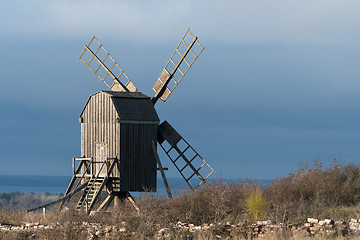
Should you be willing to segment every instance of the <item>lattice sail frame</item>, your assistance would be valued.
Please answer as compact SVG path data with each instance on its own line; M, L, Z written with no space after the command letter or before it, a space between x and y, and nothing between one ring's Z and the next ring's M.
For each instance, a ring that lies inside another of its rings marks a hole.
M85 48L79 57L80 60L96 75L113 91L126 91L135 92L138 90L125 73L111 56L94 35L90 41L87 45L84 45ZM86 53L90 54L89 60L83 59ZM106 67L105 61L109 62L111 66L110 68ZM102 76L99 72L102 68L105 72ZM126 81L125 86L120 80L121 78ZM101 60L97 55L105 55ZM111 78L113 82L109 84L109 78ZM94 59L97 62L93 63ZM96 45L94 49L94 43ZM93 49L96 51L91 50Z
M160 95L160 99L165 102L170 95L185 75L204 49L197 39L199 39L192 34L189 27L184 35L168 61L158 79L153 88L156 98L159 93ZM198 52L196 52L192 49L194 45L198 47ZM183 61L185 64L185 69L181 69ZM184 39L191 39L190 43ZM174 76L177 71L179 74L178 76ZM192 59L188 60L190 55ZM180 52L184 49L184 52ZM189 55L187 54L192 53Z
M165 120L158 128L158 141L161 147L172 162L181 175L187 183L191 189L195 189L203 183L205 183L207 178L215 172L215 171L200 155L171 125ZM205 170L206 167L208 172L205 178L200 172L201 170ZM179 165L179 159L184 159L185 165L181 167ZM193 153L189 155L193 156L190 160L186 155L186 151ZM196 175L200 180L200 182L196 181L197 182L191 181ZM179 142L183 142L184 146L180 150ZM190 173L187 177L184 171L189 169ZM195 167L195 161L199 161L201 164L198 163L199 167ZM165 146L165 140L169 144L170 148ZM173 152L173 154L170 153Z

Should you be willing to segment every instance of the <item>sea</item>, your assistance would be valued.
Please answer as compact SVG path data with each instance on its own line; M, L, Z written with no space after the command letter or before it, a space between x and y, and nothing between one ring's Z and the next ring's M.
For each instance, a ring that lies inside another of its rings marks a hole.
M0 175L0 193L9 193L13 192L28 193L35 193L54 194L63 195L71 179L71 176L52 176L30 175ZM257 183L261 187L265 188L270 184L272 180L236 179L209 179L208 182L236 183L240 182L244 182ZM183 191L189 190L189 187L186 183L182 178L167 178L168 183L173 193L177 193ZM154 194L161 195L166 195L166 191L165 187L161 178L157 178L157 192Z

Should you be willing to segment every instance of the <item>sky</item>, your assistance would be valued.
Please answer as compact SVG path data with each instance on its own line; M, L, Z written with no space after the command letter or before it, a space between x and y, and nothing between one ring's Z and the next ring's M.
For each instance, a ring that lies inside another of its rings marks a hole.
M77 58L94 34L114 58L141 92L153 97L152 87L188 26L199 39L205 50L167 101L157 103L156 107L161 120L167 120L209 163L217 171L213 178L256 179L272 179L288 175L292 171L296 171L299 165L320 158L325 166L330 166L333 158L357 165L360 158L360 114L358 105L360 84L360 30L358 26L360 2L355 0L249 1L240 0L218 1L213 0L185 1L110 1L78 0L74 1L15 0L3 2L0 11L0 83L0 174L43 175L71 175L71 158L80 156L80 125L77 120L90 94L108 88ZM164 166L170 168L166 176L179 177L171 162L159 151Z

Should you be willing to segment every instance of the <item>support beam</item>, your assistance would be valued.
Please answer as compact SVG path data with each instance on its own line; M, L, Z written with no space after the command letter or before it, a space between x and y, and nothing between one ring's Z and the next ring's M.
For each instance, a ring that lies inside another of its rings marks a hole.
M106 210L110 204L113 200L114 199L114 195L112 194L110 194L101 204L97 209L96 211L99 212L103 210L104 209Z
M114 192L112 193L114 197L114 209L120 209L124 202L127 196L126 193L128 192Z
M140 212L140 210L138 206L136 204L133 198L129 192L112 192L112 193L114 200L114 209L119 209L124 205L124 201L127 199L138 213Z
M140 210L136 204L133 198L129 192L127 192L127 198L132 205L139 214Z
M162 178L168 195L169 199L173 199L172 196L169 185L168 184L165 174L164 169L162 166L160 159L157 153L156 148L154 141L152 141L152 146L153 152L157 162Z

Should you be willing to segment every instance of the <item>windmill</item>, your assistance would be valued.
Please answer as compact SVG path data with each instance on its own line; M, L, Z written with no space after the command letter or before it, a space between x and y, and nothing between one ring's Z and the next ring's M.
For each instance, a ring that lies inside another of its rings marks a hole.
M155 95L151 98L139 92L132 82L95 36L90 41L85 47L79 58L85 65L109 87L111 91L100 91L90 96L79 118L81 125L81 158L73 158L73 176L63 197L49 204L38 207L37 209L46 207L56 202L61 202L61 206L77 192L81 192L76 208L89 213L95 206L102 192L108 192L107 196L102 202L98 204L97 211L107 208L113 200L116 207L126 198L137 208L134 201L129 192L156 191L157 170L160 171L169 198L173 198L165 176L163 167L157 152L157 142L164 151L187 184L191 189L195 189L205 182L208 177L215 172L193 147L166 121L160 123L155 107L158 100L166 101L204 49L196 38L188 28L163 69L153 88Z

